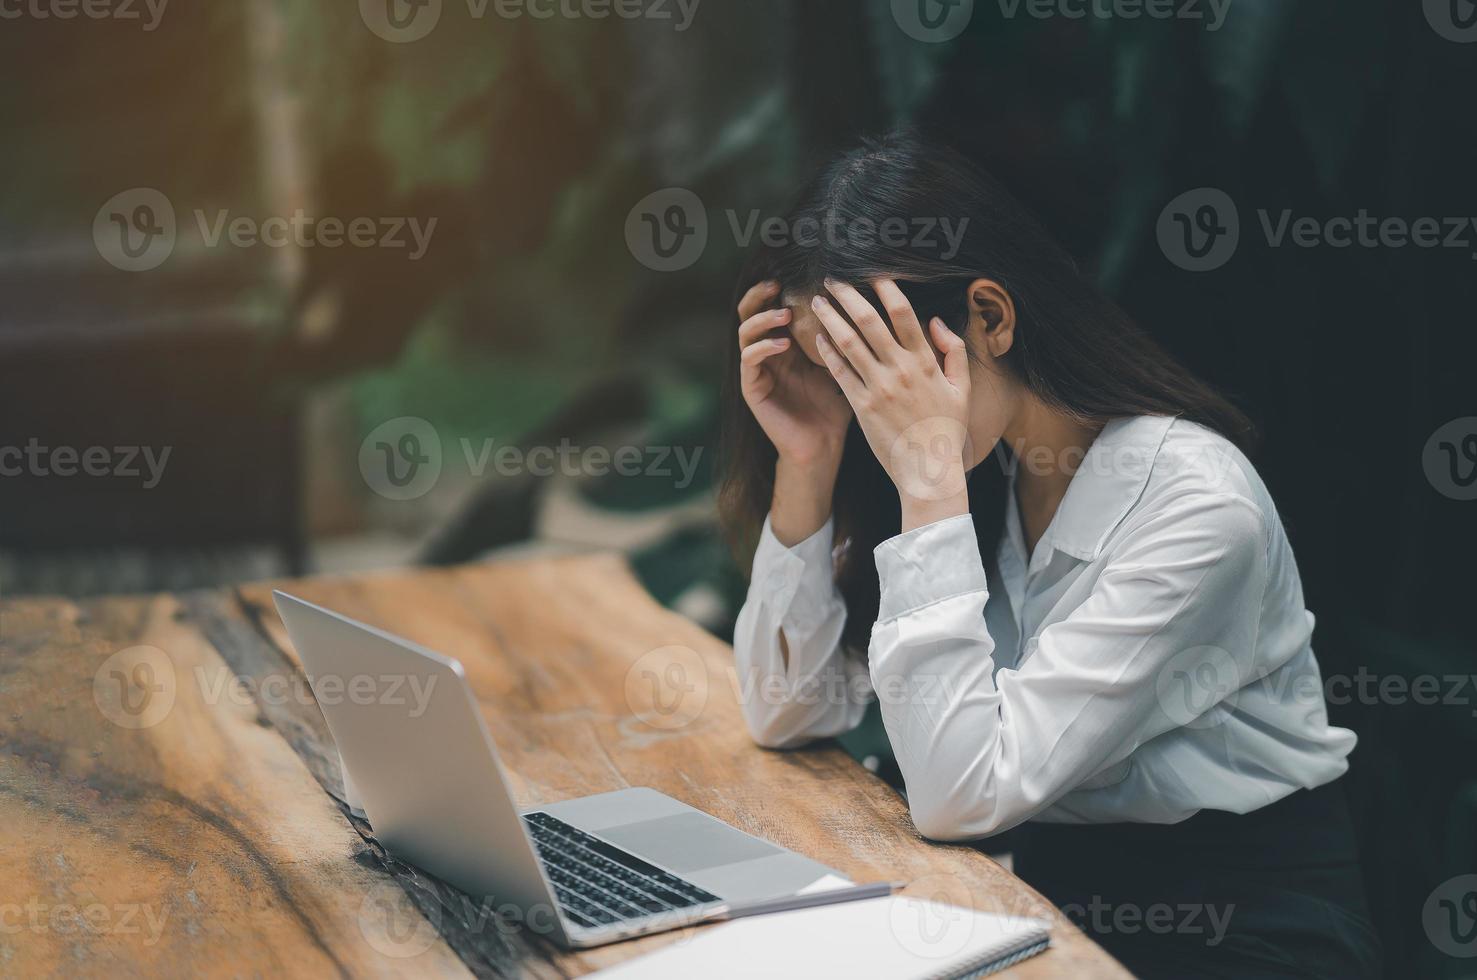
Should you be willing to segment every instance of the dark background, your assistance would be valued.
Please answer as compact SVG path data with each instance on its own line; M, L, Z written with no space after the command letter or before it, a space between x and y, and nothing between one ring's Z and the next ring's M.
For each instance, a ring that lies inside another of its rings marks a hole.
M1189 18L1040 17L979 1L958 37L928 42L908 35L886 0L705 0L685 31L660 20L471 17L462 0L447 0L435 30L408 44L377 37L353 3L172 2L151 31L135 20L19 16L0 23L0 446L172 446L166 477L151 490L125 478L0 477L0 592L91 593L199 586L285 573L469 560L519 549L624 549L657 597L727 634L743 582L716 529L711 498L717 397L741 252L725 213L781 215L798 180L855 137L908 121L930 126L981 162L1038 212L1091 273L1157 338L1254 416L1264 439L1256 462L1275 494L1299 557L1325 675L1449 679L1477 673L1472 627L1477 503L1442 493L1423 465L1439 427L1477 415L1477 229L1460 248L1270 246L1257 216L1477 217L1477 48L1438 30L1441 16L1477 16L1468 1L1233 0L1219 29ZM1360 733L1350 784L1391 975L1461 976L1463 964L1432 944L1421 917L1434 888L1477 867L1477 679L1438 705L1383 695L1331 706L1334 721ZM105 261L91 233L100 206L138 186L164 192L186 226L194 209L245 215L421 216L439 221L424 260L383 249L205 248L185 235L159 269L125 273ZM678 445L705 450L699 480L682 488L661 477L476 476L452 466L461 437L529 447L556 443ZM431 421L447 450L447 473L427 495L403 502L376 495L357 465L366 434L406 415ZM1155 239L1162 211L1181 193L1206 186L1226 192L1240 211L1240 245L1224 266L1200 273L1177 268ZM711 219L702 258L679 272L653 271L626 245L625 221L643 197L670 186L696 192ZM877 732L861 732L849 747L876 754Z

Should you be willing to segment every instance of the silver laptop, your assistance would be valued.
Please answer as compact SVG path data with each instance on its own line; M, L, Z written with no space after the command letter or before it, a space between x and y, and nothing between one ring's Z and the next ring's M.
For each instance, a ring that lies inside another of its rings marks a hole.
M426 869L477 898L520 909L526 925L571 947L585 947L684 926L718 915L729 907L796 894L836 871L754 836L649 788L630 788L519 811L461 663L277 590L274 602L300 657L357 796L379 842L396 857Z

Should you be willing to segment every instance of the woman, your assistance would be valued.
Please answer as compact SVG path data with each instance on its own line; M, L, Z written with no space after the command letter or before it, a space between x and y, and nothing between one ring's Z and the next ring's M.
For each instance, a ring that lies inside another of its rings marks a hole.
M756 253L741 288L723 509L732 529L757 547L734 641L748 727L759 744L781 749L852 730L877 699L919 833L938 841L975 841L1023 824L1015 868L1140 976L1370 976L1378 969L1340 777L1356 737L1328 724L1297 568L1268 492L1242 450L1251 428L1237 410L1171 359L1082 276L1042 228L992 180L958 156L902 133L848 152L808 185L787 224L793 235Z

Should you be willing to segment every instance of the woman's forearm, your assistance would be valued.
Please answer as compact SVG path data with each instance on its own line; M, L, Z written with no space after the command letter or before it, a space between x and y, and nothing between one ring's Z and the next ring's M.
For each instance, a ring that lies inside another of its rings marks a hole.
M806 465L791 462L782 457L776 463L775 483L770 516L771 528L779 542L789 549L811 537L823 527L831 514L832 500L839 464L839 455L834 459L822 459Z
M753 564L749 594L735 625L734 648L742 711L753 738L762 746L782 748L847 732L858 724L872 695L864 664L845 655L840 642L848 613L833 580L832 530L825 519L815 532L790 547L780 542L770 521L762 531Z

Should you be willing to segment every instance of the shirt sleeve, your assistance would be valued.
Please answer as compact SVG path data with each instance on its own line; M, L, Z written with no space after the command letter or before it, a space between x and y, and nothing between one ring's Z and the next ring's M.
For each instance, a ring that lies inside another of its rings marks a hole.
M881 612L871 638L870 669L885 726L907 786L910 810L920 834L938 840L966 840L995 834L1032 817L1096 773L1123 760L1141 744L1172 729L1193 723L1253 677L1249 677L1267 574L1266 537L1261 513L1251 502L1235 495L1198 492L1158 504L1101 559L1104 565L1089 597L1067 617L1042 629L1017 669L995 670L993 642L984 624L987 580L969 515L930 524L881 543L875 551L882 593ZM1197 687L1194 698L1182 698L1178 684L1188 678Z
M776 538L767 519L754 558L748 595L736 622L734 645L742 711L753 739L765 747L786 748L849 731L859 724L872 695L865 665L845 654L840 643L847 612L833 580L833 526L830 521L813 536L788 549Z

